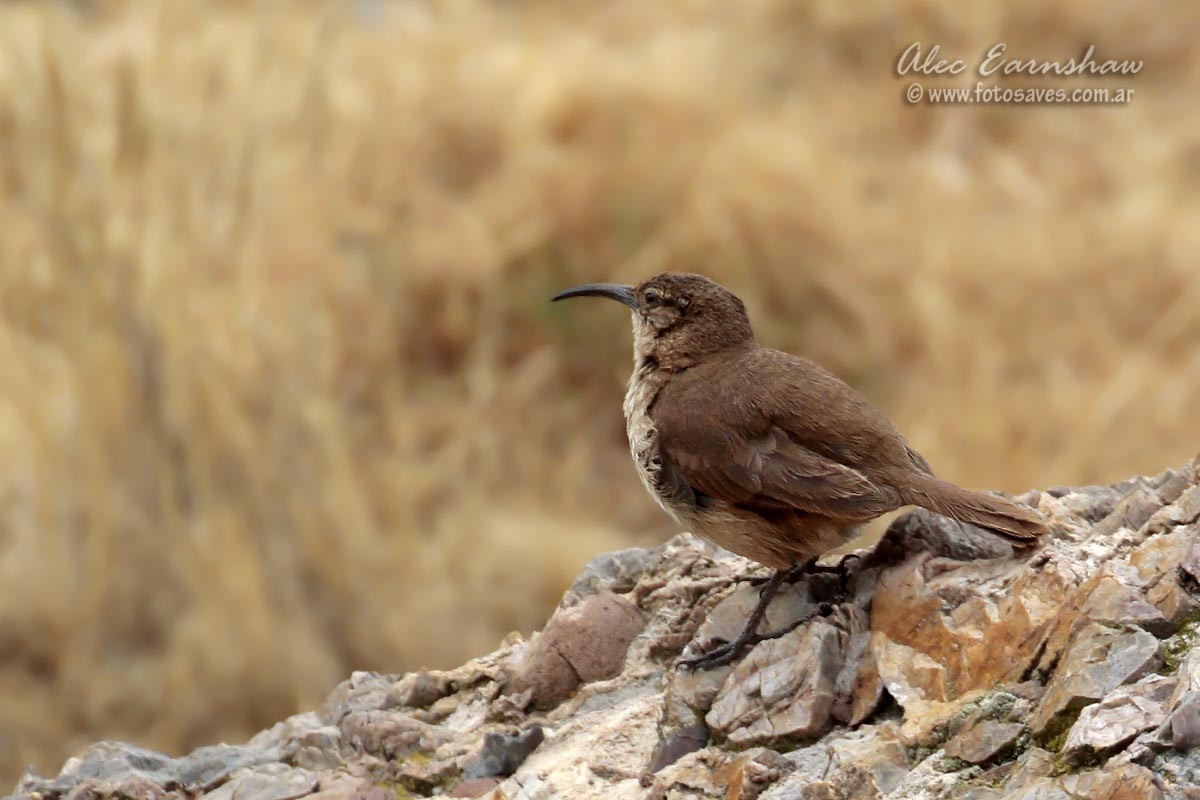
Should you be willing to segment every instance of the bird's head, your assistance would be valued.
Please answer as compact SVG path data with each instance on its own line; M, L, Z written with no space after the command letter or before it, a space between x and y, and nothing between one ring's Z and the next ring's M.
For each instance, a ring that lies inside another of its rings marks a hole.
M653 358L661 369L675 371L688 368L706 358L731 349L754 346L754 335L742 301L729 290L701 275L669 272L657 275L636 286L613 284L587 284L563 291L553 297L553 301L583 296L598 296L620 301L632 310L635 357L639 363Z

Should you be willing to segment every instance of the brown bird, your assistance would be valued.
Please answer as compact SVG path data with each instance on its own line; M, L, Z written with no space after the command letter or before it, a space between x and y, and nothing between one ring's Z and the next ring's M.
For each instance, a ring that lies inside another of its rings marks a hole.
M776 570L761 590L759 603L736 639L682 664L692 668L730 663L746 645L784 633L756 634L770 600L784 582L810 570L818 557L854 538L863 523L902 506L913 505L986 529L1018 546L1032 545L1046 528L1038 513L996 496L964 489L935 477L925 459L909 445L888 419L854 389L812 361L758 345L742 300L720 285L700 275L664 272L638 285L588 284L558 293L552 300L594 295L617 300L633 310L634 366L624 404L630 450L643 483L657 502L682 525L723 547Z

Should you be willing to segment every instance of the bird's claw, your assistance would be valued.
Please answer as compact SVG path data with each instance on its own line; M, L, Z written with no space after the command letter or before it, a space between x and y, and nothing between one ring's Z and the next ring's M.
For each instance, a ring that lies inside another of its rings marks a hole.
M690 671L713 669L730 663L736 659L747 642L734 642L726 642L690 658L682 659L678 662L678 666L682 669Z
M856 571L849 566L854 562L863 562L862 556L852 553L844 557L839 563L832 565L822 564L815 560L807 561L796 565L787 570L784 582L794 584L805 578L810 578L815 575L833 575L847 578ZM770 581L773 576L770 574L753 573L732 579L735 585L744 583L757 587L761 587Z
M767 574L753 573L736 577L732 581L734 585L747 584L754 587L760 587L771 581L772 575Z
M693 657L680 659L678 663L679 668L694 671L701 669L711 669L726 665L736 660L743 650L765 641L782 637L818 617L830 617L837 606L828 602L821 602L815 612L771 633L763 634L740 635L731 641L714 639L709 649Z
M686 659L680 659L679 667L693 671L700 669L710 669L729 664L738 658L742 651L764 641L781 637L789 633L814 617L810 616L797 621L779 630L766 634L755 634L750 636L738 637L733 640L718 645L696 656Z

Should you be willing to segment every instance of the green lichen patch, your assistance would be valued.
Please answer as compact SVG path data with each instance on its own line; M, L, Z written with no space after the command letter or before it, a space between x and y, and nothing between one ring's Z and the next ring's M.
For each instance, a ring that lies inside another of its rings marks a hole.
M1159 673L1165 675L1171 675L1178 671L1179 667L1194 647L1200 634L1200 613L1189 617L1182 622L1172 636L1163 641L1161 646L1162 662Z
M968 769L972 767L971 763L964 760L947 756L934 763L934 768L943 773L957 772Z
M1082 711L1091 702L1084 702L1068 706L1061 715L1054 719L1043 733L1033 738L1034 742L1043 749L1056 754L1061 753L1063 746L1071 728L1078 719Z

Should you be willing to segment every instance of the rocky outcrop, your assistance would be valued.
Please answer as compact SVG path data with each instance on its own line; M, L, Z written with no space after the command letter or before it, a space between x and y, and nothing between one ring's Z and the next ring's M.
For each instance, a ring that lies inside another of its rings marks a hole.
M785 635L762 642L729 667L692 673L674 667L677 658L736 631L755 601L756 588L736 580L755 565L683 535L654 550L631 550L600 556L584 569L542 632L527 641L514 636L501 649L454 670L391 676L357 673L335 690L322 709L293 717L240 746L220 745L175 759L122 744L102 743L69 761L56 778L25 775L14 795L25 800L82 800L113 796L149 800L201 797L211 800L382 800L426 796L517 798L698 798L827 800L869 798L1008 800L1142 800L1200 798L1200 647L1193 647L1200 615L1200 478L1195 461L1183 469L1106 486L1032 492L1020 498L1050 517L1054 531L1035 552L1019 554L982 532L918 510L896 520L878 546L843 559L845 579L822 574L787 588L770 608L765 627L775 629L812 617Z

